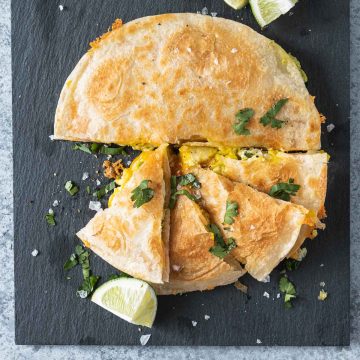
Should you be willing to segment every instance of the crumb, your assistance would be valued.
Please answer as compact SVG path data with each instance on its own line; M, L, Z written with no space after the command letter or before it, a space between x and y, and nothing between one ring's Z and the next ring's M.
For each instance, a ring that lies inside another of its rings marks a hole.
M124 167L121 159L120 159L113 163L108 160L104 161L103 164L104 172L104 176L110 179L115 179L119 177L122 173L124 169Z
M51 207L48 211L48 214L53 215L54 215L54 212L52 208Z
M279 292L276 297L278 298L276 299L279 299L281 295L280 294Z
M318 298L318 300L323 301L327 298L328 294L326 291L322 290L320 290Z
M320 264L320 267L324 267L324 264Z
M54 175L55 178L57 175L56 171L53 175Z
M216 17L217 16L217 12L211 12L211 16L214 17Z
M267 283L271 282L270 281L270 275L266 276L262 281L262 282Z
M101 185L101 183L97 178L96 180L96 185L99 186Z
M234 284L235 288L246 294L247 294L248 288L247 286L243 284L239 281L236 281Z

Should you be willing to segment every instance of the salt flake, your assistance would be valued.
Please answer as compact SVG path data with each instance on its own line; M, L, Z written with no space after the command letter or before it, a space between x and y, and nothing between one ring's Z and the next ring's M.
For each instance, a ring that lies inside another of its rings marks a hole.
M270 297L269 293L265 291L263 294L264 297L269 298Z
M83 181L89 178L89 173L88 172L84 172L82 176L82 179Z
M36 249L34 249L31 254L34 258L35 257L38 255L39 251Z
M58 200L54 200L53 205L52 203L53 207L57 207L59 205L59 201Z
M204 319L207 320L211 319L210 318L210 316L208 315L204 315Z
M256 342L258 344L262 344L262 341L259 339L257 339Z
M201 14L204 15L208 15L208 11L207 7L205 7L201 10Z
M63 5L59 5L59 10L62 11L64 10L64 6Z
M97 211L97 212L101 210L102 209L101 207L101 203L98 201L90 201L89 204L89 209L92 210Z
M49 135L50 140L53 141L54 139L54 135Z
M140 342L142 346L145 346L149 340L151 336L151 334L146 334L148 335L142 335L140 338Z
M331 123L332 124L327 125L327 132L329 132L330 133L333 129L334 131L335 125Z
M197 326L197 321L192 321L192 326L195 327Z

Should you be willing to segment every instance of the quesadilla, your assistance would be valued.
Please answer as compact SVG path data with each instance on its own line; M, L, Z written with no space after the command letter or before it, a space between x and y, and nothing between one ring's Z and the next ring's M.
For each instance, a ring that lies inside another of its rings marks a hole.
M169 212L168 207L170 172L168 160L167 145L162 145L157 150L144 152L132 163L131 167L125 170L121 182L121 186L116 189L109 201L109 208L99 211L91 221L76 234L84 244L114 267L137 278L155 283L162 283L169 280L169 259L168 255L169 225Z
M91 48L81 59L66 81L60 96L55 118L54 138L59 139L108 143L141 147L148 145L155 146L165 143L176 144L187 141L202 141L210 144L243 147L262 147L289 150L307 150L320 148L320 126L322 119L314 104L314 99L306 89L298 61L275 43L246 26L237 22L221 18L185 13L181 14L166 14L141 18L122 25L121 20L117 20L110 31L92 43Z
M214 235L206 229L210 221L203 210L194 202L184 196L179 196L175 206L171 213L170 249L169 253L170 259L170 273L169 282L159 285L154 285L155 291L160 295L166 295L201 290L210 290L217 286L230 284L236 281L244 272L240 265L229 257L223 260L213 255L209 250L214 244Z
M257 280L263 281L270 273L288 254L296 242L303 224L313 225L308 217L309 211L302 206L276 199L258 191L244 184L232 181L210 170L197 169L194 173L201 184L200 192L202 204L218 227L222 228L226 238L233 238L238 246L230 252L235 258L245 265L245 269ZM235 206L237 210L232 212L231 222L226 220L228 205Z

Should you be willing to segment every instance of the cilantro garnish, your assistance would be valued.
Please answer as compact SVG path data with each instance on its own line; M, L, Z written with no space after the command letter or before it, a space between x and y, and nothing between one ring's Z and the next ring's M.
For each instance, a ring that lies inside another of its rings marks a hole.
M91 193L90 186L86 186L86 190L87 194L90 194Z
M124 272L119 272L121 273L113 274L109 275L108 277L108 281L110 280L114 280L120 278L132 278L132 276L128 274L127 274Z
M148 187L149 182L152 182L149 180L144 180L139 184L140 185L133 190L132 189L132 194L131 199L134 203L133 207L138 208L148 202L153 198L154 194L154 190Z
M226 203L226 211L224 219L224 224L232 225L234 222L234 217L238 216L239 212L238 211L238 203L234 201L231 201L227 200Z
M285 262L285 266L286 270L291 271L293 271L297 270L300 265L301 262L294 259L287 259Z
M287 308L291 308L292 306L292 302L291 304L292 299L296 298L296 290L294 284L289 281L287 277L284 276L280 278L279 285L279 290L285 295L284 299L285 307Z
M113 181L102 187L98 190L93 193L93 196L96 196L99 200L109 192L115 189L116 185L115 181Z
M124 147L120 146L110 146L105 144L97 143L86 144L82 143L77 143L73 146L72 150L79 150L89 154L95 154L100 152L101 153L107 155L116 155L120 154L123 155L127 155L126 150L125 152Z
M55 216L54 212L50 213L49 211L49 213L45 215L45 218L48 224L52 226L55 226L56 224L55 220Z
M286 98L283 98L285 99L281 99L276 103L272 106L272 107L265 115L260 118L260 123L264 126L266 126L270 124L272 128L280 128L284 126L285 121L276 119L276 116L282 108L288 101L290 99Z
M250 131L246 128L246 126L254 115L255 113L253 109L249 108L245 108L240 110L239 110L237 114L235 115L236 121L233 125L233 128L236 134L241 135L250 135Z
M78 288L77 295L81 297L81 298L85 298L92 293L94 289L96 284L100 277L99 276L95 276L91 274L89 258L89 252L85 250L82 246L78 245L75 247L75 251L65 263L64 266L64 270L69 270L73 268L78 264L82 266L83 281L82 285Z
M65 188L71 196L74 196L79 190L79 188L71 181L67 181L65 184Z
M172 209L175 207L176 200L178 195L183 195L187 196L190 200L195 201L199 200L201 196L196 196L192 194L187 190L183 189L177 190L177 185L184 186L190 186L191 188L195 188L199 189L201 186L200 182L196 179L195 175L194 175L190 173L180 176L171 176L170 182L171 184L171 192L169 204L169 208Z
M272 186L269 192L269 195L275 198L277 198L286 201L290 201L290 196L295 196L297 191L300 189L300 185L294 184L294 179L290 178L288 182L288 183L281 182L277 184Z
M227 240L226 244L219 228L214 224L209 224L207 228L209 232L210 232L214 234L215 246L211 247L209 250L213 255L218 257L222 259L227 256L230 252L230 251L236 247L236 244L235 239L231 238L227 239Z

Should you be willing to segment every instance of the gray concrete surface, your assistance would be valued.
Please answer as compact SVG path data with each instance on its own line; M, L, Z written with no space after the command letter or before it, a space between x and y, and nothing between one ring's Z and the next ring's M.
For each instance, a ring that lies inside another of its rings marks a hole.
M360 359L360 301L359 297L360 289L359 265L360 259L360 243L359 239L360 225L360 210L359 206L360 196L360 123L358 119L360 111L359 93L360 83L360 1L352 0L351 11L351 133L352 152L351 185L352 196L351 207L352 212L351 225L351 346L347 348L319 347L307 348L275 347L271 348L263 347L254 348L246 347L239 348L233 347L198 347L194 348L168 347L155 348L147 347L49 346L14 346L14 300L13 277L13 252L12 248L13 238L12 211L12 113L11 109L10 10L10 0L0 0L0 359L72 359L76 360L119 359L155 359L160 358L164 360L201 359L265 359L269 360L288 359Z

